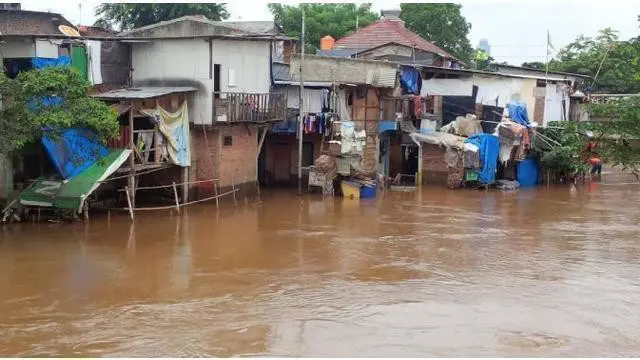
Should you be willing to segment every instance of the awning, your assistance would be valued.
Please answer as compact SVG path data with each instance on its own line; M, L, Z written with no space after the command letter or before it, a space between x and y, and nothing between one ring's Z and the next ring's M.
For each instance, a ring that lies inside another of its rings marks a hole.
M91 194L100 186L101 182L107 178L117 170L127 159L131 155L131 150L119 149L112 149L108 155L98 160L92 165L69 181L65 181L58 175L53 175L40 177L25 190L20 196L20 204L29 206L52 207L64 209L75 209L79 211L82 207L86 198Z

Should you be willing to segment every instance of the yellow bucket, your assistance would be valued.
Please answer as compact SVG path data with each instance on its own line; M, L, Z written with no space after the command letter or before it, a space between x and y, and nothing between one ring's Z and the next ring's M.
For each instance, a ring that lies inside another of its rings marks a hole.
M342 181L341 183L341 187L344 199L345 198L355 200L360 199L360 188L359 184L351 182L346 181Z

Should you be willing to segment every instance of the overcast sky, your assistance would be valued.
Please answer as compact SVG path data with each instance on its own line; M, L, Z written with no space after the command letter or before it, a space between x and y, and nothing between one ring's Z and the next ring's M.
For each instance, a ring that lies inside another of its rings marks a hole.
M640 24L637 17L640 13L640 0L609 0L591 1L566 0L496 1L465 0L457 2L463 4L462 11L463 15L472 25L470 36L471 43L475 48L482 37L488 39L491 49L491 55L499 62L506 61L517 66L526 61L545 61L546 45L546 33L549 29L553 46L557 50L571 42L578 35L594 36L600 28L611 27L618 31L622 40L640 35ZM96 19L93 9L103 1L83 1L80 12L80 1L70 1L44 0L42 1L22 1L22 8L26 10L49 11L60 13L73 23L92 24ZM273 20L266 6L269 1L253 0L227 1L232 20ZM400 1L373 1L373 9L378 12L382 9L399 8ZM289 5L295 2L287 1Z

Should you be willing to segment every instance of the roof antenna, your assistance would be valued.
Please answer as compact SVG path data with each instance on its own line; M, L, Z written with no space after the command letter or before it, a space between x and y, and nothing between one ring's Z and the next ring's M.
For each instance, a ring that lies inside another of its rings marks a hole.
M79 14L79 18L78 27L82 25L82 4L80 1L78 4Z

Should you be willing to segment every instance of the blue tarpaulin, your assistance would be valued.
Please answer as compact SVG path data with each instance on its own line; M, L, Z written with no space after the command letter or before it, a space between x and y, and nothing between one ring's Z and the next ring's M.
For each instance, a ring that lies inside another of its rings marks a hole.
M517 179L521 187L526 187L535 186L537 183L539 171L538 167L538 163L536 159L532 158L528 158L518 163L517 168Z
M511 120L521 125L529 127L528 113L527 112L526 103L519 101L518 102L514 101L510 101L507 106L509 114Z
M295 119L291 119L285 120L281 122L275 123L272 127L271 132L277 134L296 134L297 130L297 128L298 120L294 118Z
M419 72L414 68L406 66L401 67L400 80L401 87L404 89L407 94L419 95L421 90L422 80Z
M71 179L85 170L101 158L109 154L109 150L104 146L100 144L91 130L85 129L68 129L59 134L49 136L43 135L42 142L53 165L56 170L63 178L67 180Z
M71 66L71 58L68 56L61 56L57 58L33 58L32 61L34 68L38 70L43 69L49 67L54 67Z
M479 154L482 164L482 168L478 173L480 182L484 184L493 184L495 181L498 159L500 148L498 137L490 134L481 133L472 136L465 140L465 143L470 143L477 146L479 149Z

